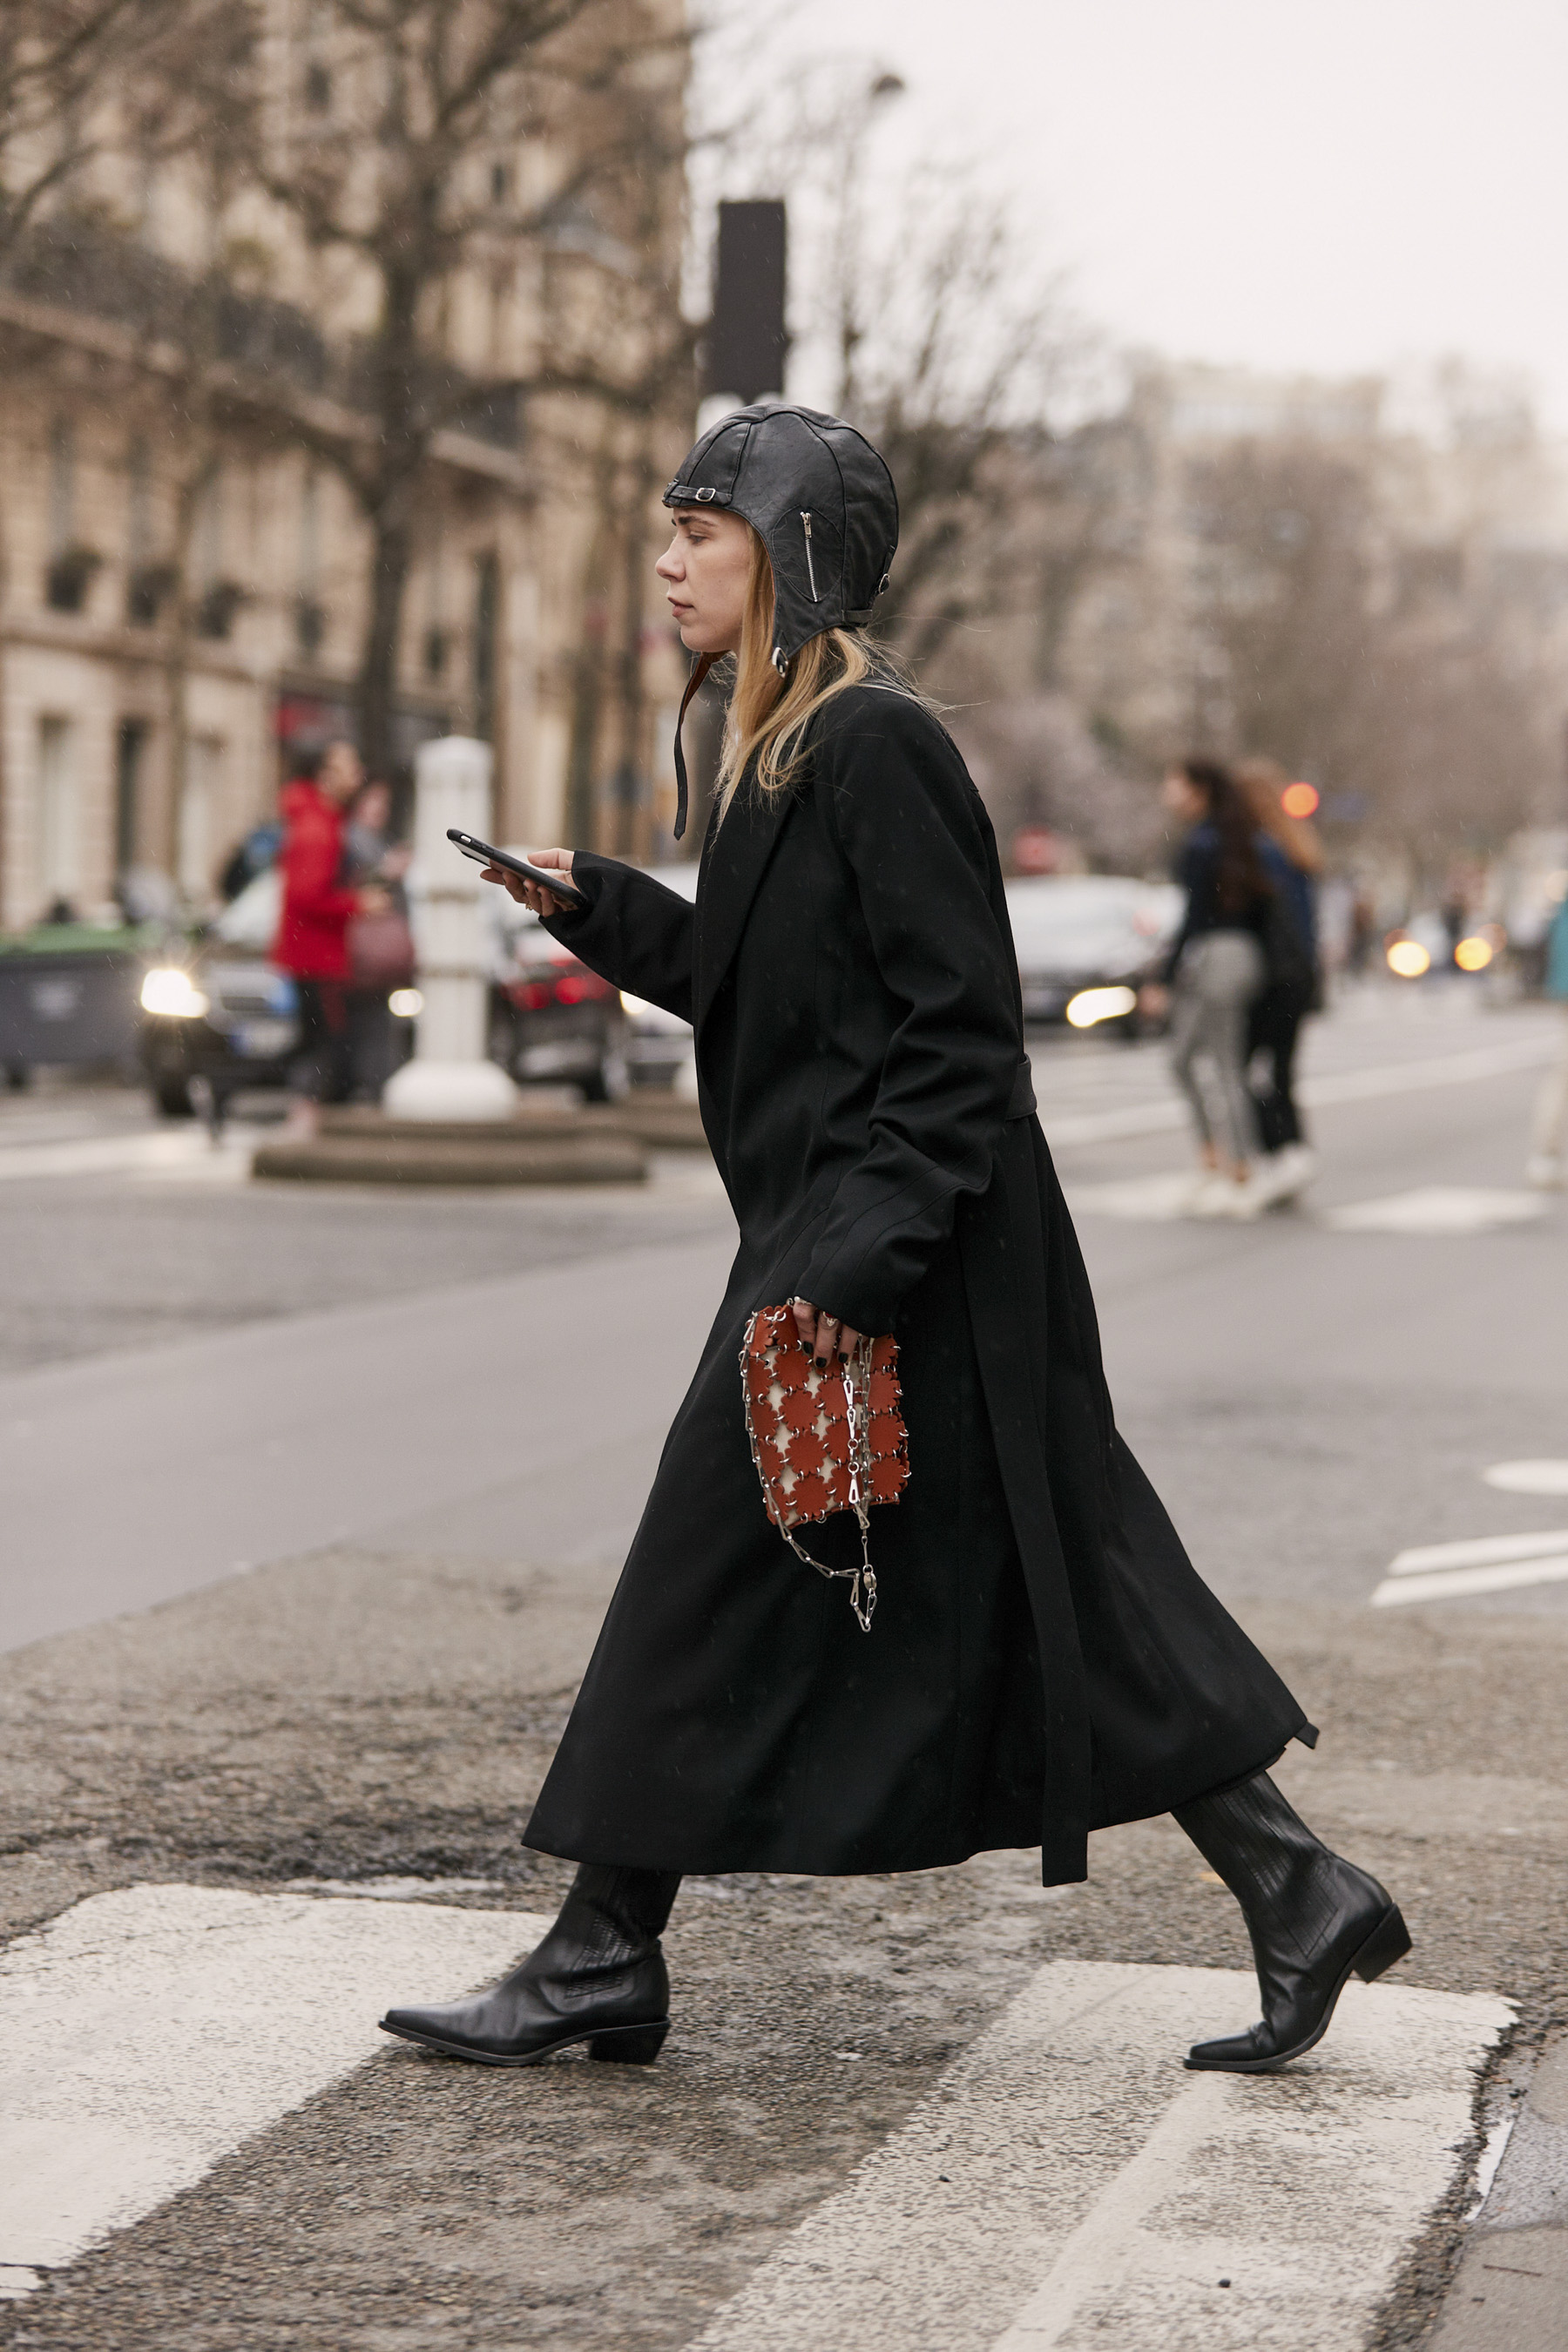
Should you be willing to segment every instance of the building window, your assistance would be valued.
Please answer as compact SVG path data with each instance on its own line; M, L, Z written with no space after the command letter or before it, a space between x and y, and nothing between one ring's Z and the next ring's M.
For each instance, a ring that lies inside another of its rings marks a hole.
M72 420L63 416L56 419L50 436L48 490L48 558L44 586L50 609L77 614L84 609L90 583L102 560L96 551L80 543L76 533L76 440Z
M37 884L47 910L69 906L80 887L80 837L73 726L68 718L47 714L37 720Z
M306 69L304 93L307 110L315 115L326 115L331 111L332 93L331 75L329 69L321 60L312 60Z
M500 562L495 551L487 551L475 559L474 610L471 644L473 724L476 736L484 740L493 740L495 735L498 638L500 609Z
M209 640L226 640L230 636L237 614L248 600L248 592L224 573L224 554L226 535L226 483L221 461L213 467L200 492L192 537L195 574L199 584L195 614L196 635Z
M139 436L132 440L127 452L126 620L134 626L153 626L174 583L174 566L153 560L153 478L150 453L146 440Z
M115 866L117 878L123 878L137 864L140 828L142 782L148 732L147 723L139 719L123 719L118 728L116 744L115 814Z
M217 823L220 813L225 746L221 739L196 735L187 744L184 776L179 800L177 831L177 878L183 891L193 899L205 900L212 892Z

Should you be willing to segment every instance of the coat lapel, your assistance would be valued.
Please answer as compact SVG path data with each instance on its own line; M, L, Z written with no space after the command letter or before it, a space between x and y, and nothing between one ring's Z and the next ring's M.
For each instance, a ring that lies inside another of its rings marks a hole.
M795 801L791 793L781 793L765 801L742 787L705 845L698 894L693 1002L695 1027L700 1034L707 1013L739 947L752 900Z

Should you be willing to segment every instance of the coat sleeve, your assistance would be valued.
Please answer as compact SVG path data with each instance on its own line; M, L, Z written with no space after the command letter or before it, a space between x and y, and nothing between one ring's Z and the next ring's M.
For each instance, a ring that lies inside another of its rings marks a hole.
M694 908L683 897L637 869L592 852L578 852L574 856L573 879L591 900L590 908L547 919L545 928L584 962L613 983L684 1020L691 1021Z
M993 907L989 823L955 749L935 720L912 700L889 693L857 698L857 711L827 730L816 756L816 790L824 798L825 819L849 865L877 971L900 1013L881 1067L866 1157L842 1180L798 1292L862 1332L883 1333L952 1226L959 1196L985 1190L1023 1057L1016 965L1010 940Z

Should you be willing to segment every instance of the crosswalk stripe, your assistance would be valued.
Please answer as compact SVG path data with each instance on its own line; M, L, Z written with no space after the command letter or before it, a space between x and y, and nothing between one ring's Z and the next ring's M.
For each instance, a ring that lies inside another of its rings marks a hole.
M904 2352L1041 2352L1066 2337L1139 2352L1183 2342L1214 2352L1352 2352L1393 2278L1400 2257L1448 2184L1468 2125L1475 2069L1512 2013L1501 1999L1384 1986L1349 1989L1327 2042L1280 2078L1186 2075L1179 2056L1192 2039L1240 2025L1256 2013L1254 1980L1239 1972L1126 1964L1047 1963L893 2136L796 2230L692 2341L688 2352L832 2352L886 2344Z
M1568 1580L1568 1552L1560 1555L1415 1574L1405 1572L1380 1582L1371 1596L1372 1607L1412 1605L1429 1601L1459 1598Z
M1541 1193L1453 1186L1426 1186L1331 1210L1323 1213L1322 1222L1332 1229L1346 1232L1382 1232L1417 1236L1461 1235L1535 1222L1545 1214L1547 1203Z
M219 1162L226 1170L248 1164L248 1147L227 1142L216 1149L205 1129L191 1127L86 1138L50 1144L0 1146L0 1181L18 1181L65 1176L129 1173L162 1173Z
M1454 1568L1527 1559L1556 1553L1568 1548L1568 1528L1470 1539L1405 1549L1397 1554L1390 1564L1388 1573L1394 1577L1424 1570Z
M1487 1079L1537 1067L1555 1058L1560 1049L1556 1036L1545 1033L1456 1054L1437 1055L1363 1069L1328 1074L1302 1081L1296 1087L1297 1097L1306 1108L1316 1109ZM1052 1072L1047 1055L1037 1054L1033 1061L1042 1123L1052 1148L1117 1140L1184 1129L1191 1119L1187 1106L1173 1097L1155 1097L1112 1109L1053 1115L1049 1100Z
M89 1897L0 1954L0 2290L13 2294L199 2180L223 2156L389 2045L375 2022L389 2000L456 1997L500 1972L543 1933L548 1921L531 1914L464 1909L429 1902L368 1902L173 1885L140 1886Z

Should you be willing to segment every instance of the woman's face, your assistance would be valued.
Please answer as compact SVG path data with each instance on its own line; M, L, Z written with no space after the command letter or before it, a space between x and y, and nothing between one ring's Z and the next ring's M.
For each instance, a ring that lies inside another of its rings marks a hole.
M1183 770L1172 768L1165 775L1162 788L1162 799L1164 806L1182 821L1195 822L1206 813L1206 798Z
M739 651L752 560L752 532L742 518L710 507L677 508L671 544L656 566L684 646L695 653L717 654Z

